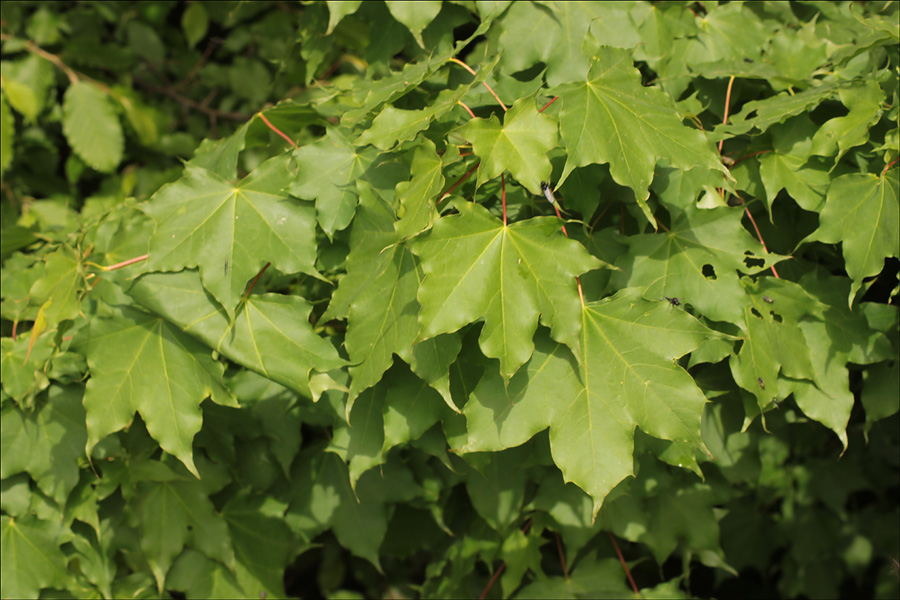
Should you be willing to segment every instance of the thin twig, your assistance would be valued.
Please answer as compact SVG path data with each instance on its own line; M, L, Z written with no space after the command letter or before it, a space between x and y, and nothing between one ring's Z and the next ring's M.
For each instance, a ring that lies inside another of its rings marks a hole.
M227 119L237 121L245 121L250 119L252 115L247 115L242 113L223 111L207 107L202 104L184 96L174 89L156 85L138 78L133 78L134 83L150 91L168 96L185 106L199 111L211 117Z

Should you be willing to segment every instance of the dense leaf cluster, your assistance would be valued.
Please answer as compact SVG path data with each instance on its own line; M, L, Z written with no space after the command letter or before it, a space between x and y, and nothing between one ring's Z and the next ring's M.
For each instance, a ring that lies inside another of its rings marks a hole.
M0 112L2 191L2 597L258 597L362 595L374 597L663 597L718 596L897 597L900 553L900 333L898 329L900 32L898 3L349 2L3 3Z

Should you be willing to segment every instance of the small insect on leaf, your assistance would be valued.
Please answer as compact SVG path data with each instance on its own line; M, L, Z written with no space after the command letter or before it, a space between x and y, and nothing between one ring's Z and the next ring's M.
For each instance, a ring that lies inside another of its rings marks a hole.
M555 204L555 198L551 189L547 182L541 182L541 188L545 198L552 204Z
M775 301L771 298L767 296L763 296L762 298L764 302L771 304Z
M680 299L676 297L672 297L664 296L664 299L670 303L673 306L677 307L681 305L681 303Z
M757 381L760 387L764 390L765 388L765 384L763 379L761 378L757 378Z

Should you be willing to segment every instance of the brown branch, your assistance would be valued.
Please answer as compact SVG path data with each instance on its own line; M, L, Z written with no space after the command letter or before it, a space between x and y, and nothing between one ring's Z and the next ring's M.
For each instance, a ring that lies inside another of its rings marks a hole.
M466 179L477 169L481 162L479 161L455 183L446 191L441 195L437 201L438 204L448 196Z
M184 96L174 89L156 85L135 77L133 79L134 83L152 92L168 96L186 107L194 109L214 118L222 118L237 121L246 121L252 117L242 113L223 111L207 107L202 104Z

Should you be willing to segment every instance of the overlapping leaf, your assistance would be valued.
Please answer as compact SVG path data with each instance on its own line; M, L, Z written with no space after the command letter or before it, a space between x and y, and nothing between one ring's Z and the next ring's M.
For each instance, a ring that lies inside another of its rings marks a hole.
M701 449L700 420L706 399L689 374L672 361L697 347L712 332L682 311L668 310L665 302L651 303L641 299L639 289L624 290L612 298L586 306L583 311L583 327L578 341L583 361L578 364L566 348L539 336L531 362L505 385L498 375L488 372L476 388L464 410L468 423L468 442L464 451L494 451L519 445L549 425L553 459L565 476L593 497L595 516L608 492L633 471L634 427L660 439L677 440Z
M294 151L293 156L299 166L299 172L289 188L290 193L299 198L315 200L318 221L324 231L330 235L346 227L354 216L358 199L358 194L355 183L373 163L377 153L371 148L361 151L356 150L338 129L329 129L326 137L311 144L303 146Z
M173 274L153 273L142 276L129 292L137 301L232 360L307 397L311 396L309 381L311 370L325 372L345 364L330 343L317 335L309 323L309 315L312 308L302 297L272 294L252 295L241 305L233 322L229 322L228 316L201 285L196 272L185 271Z
M531 355L538 318L550 328L554 338L577 350L579 300L575 290L575 276L601 266L600 261L588 254L584 247L563 237L557 220L552 218L536 218L506 226L480 205L469 203L458 203L460 214L440 219L426 237L416 241L411 248L421 259L426 278L419 289L421 340L457 330L466 324L483 318L485 323L479 345L486 356L499 359L502 374L510 378Z
M312 206L289 198L282 191L293 177L287 154L269 160L236 185L203 168L189 165L185 177L161 189L144 208L158 225L151 240L149 266L154 271L177 271L198 266L203 284L232 318L248 282L268 261L284 273L315 273L315 219Z
M780 255L760 255L761 247L741 226L742 210L729 208L703 210L689 207L683 212L671 207L673 218L669 231L665 233L635 235L621 240L632 249L615 264L620 270L611 275L615 286L646 286L645 298L658 300L666 296L679 298L682 303L690 303L706 316L714 320L738 323L743 321L744 292L739 282L738 272L754 273L781 259ZM753 258L757 263L751 267L747 261Z
M452 406L448 385L440 383L441 375L455 358L456 352L446 353L446 347L437 347L432 339L413 347L418 329L419 305L415 297L423 276L414 256L406 246L400 243L401 237L394 229L394 221L386 206L375 200L366 200L361 206L353 226L352 241L354 249L348 257L347 274L341 281L324 318L348 318L348 329L345 343L351 362L356 364L349 369L352 377L346 413L351 414L353 402L359 393L378 382L392 363L394 354L398 355L441 392L446 402Z
M629 52L612 48L601 48L585 80L560 86L556 91L563 103L560 115L560 131L568 156L558 185L562 183L573 169L593 163L610 163L610 174L617 183L631 188L649 220L654 221L646 205L655 165L663 157L673 166L683 170L695 168L712 169L726 172L712 146L702 132L684 125L669 98L660 90L641 87L640 75L634 67Z
M106 172L112 171L122 159L124 143L122 129L115 112L112 102L107 95L94 84L82 82L78 82L71 85L66 92L63 108L63 129L69 143L78 156L96 170Z
M127 426L131 422L135 411L139 412L151 436L156 439L162 449L180 459L190 471L199 477L192 458L192 439L201 427L202 419L199 405L205 398L211 397L216 403L235 406L235 401L221 383L222 365L211 359L209 349L160 318L126 308L120 316L96 320L92 324L86 355L92 375L87 384L84 400L88 433L86 454L104 437Z

